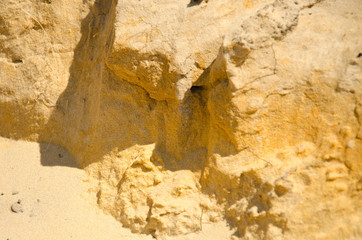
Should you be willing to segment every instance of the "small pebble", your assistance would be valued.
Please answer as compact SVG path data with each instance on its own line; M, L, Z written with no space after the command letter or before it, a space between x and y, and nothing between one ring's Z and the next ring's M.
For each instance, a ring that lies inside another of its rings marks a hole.
M60 153L58 154L59 158L63 158L63 154Z
M14 191L13 190L12 195L16 195L20 193L18 191Z
M15 213L25 212L24 211L23 206L19 203L15 203L11 206L11 210Z
M1 192L1 196L5 195L3 194L5 193Z
M40 199L37 199L38 204L40 201Z

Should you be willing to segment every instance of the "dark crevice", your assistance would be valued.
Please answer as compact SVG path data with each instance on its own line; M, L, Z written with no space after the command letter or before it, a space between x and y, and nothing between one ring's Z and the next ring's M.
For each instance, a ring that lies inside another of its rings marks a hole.
M191 7L196 6L201 4L203 0L191 0L189 4L188 3L187 7Z
M23 63L23 60L19 59L14 59L12 62L16 64L21 63Z
M202 86L192 86L190 90L192 92L190 93L196 94L194 93L199 93L204 90L204 87Z

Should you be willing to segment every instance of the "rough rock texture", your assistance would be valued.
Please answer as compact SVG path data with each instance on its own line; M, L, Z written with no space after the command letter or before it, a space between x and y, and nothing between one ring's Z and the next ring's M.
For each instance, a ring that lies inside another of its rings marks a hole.
M201 230L203 222L227 221L235 231L233 238L252 239L362 239L362 40L362 6L358 0L321 1L313 0L243 0L211 0L207 1L163 0L128 1L106 0L93 1L27 0L20 3L10 0L0 2L0 136L50 142L64 145L89 173L90 178L95 184L91 191L97 195L99 206L134 231L151 234L158 238Z

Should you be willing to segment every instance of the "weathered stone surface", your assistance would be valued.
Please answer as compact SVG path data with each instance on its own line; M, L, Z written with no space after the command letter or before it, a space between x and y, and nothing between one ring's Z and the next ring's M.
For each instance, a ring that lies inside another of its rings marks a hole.
M135 232L148 233L160 238L170 235L177 235L200 230L203 222L226 220L235 231L235 237L243 239L357 239L362 237L361 195L362 117L362 44L360 34L362 30L361 4L357 0L325 1L310 0L242 1L211 0L198 2L154 0L136 1L25 1L18 3L8 0L0 2L0 136L54 142L65 146L88 172L95 186L90 192L97 194L99 206Z

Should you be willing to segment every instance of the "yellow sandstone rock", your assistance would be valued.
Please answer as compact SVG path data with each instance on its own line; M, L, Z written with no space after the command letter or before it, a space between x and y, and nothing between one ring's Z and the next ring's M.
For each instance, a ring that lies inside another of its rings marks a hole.
M97 196L99 207L136 232L150 234L158 238L200 231L204 222L226 221L234 231L233 239L362 239L362 41L362 6L358 0L323 1L313 0L213 0L196 2L185 0L149 0L135 1L105 0L49 1L27 0L19 2L5 0L0 2L0 136L60 144L72 153L94 183L91 193Z

